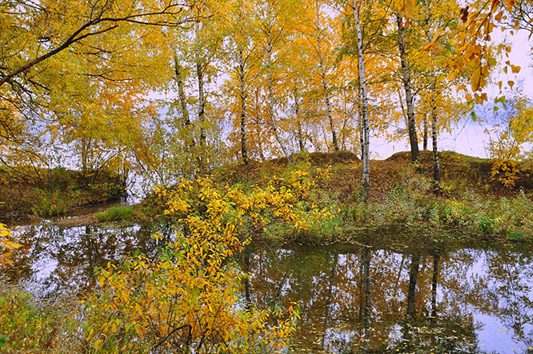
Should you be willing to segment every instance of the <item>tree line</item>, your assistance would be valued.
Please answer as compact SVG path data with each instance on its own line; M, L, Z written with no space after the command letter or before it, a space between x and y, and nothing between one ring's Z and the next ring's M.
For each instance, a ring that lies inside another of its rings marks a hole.
M157 183L169 185L178 178L207 172L212 166L229 161L263 160L284 155L290 162L296 152L352 150L363 160L363 190L366 198L370 182L371 135L405 138L390 127L401 127L407 134L413 163L420 161L419 140L427 150L431 138L434 161L435 191L439 190L438 134L488 98L482 89L489 84L491 71L501 65L504 71L516 73L521 69L509 60L510 44L491 42L495 30L512 34L518 30L533 32L530 0L511 1L397 0L371 2L364 0L224 0L182 1L126 0L47 1L9 0L0 4L0 137L2 144L0 159L4 169L37 173L39 168L68 163L86 171L104 168L143 173ZM531 138L530 110L525 102L513 131L525 141ZM499 84L501 89L515 84L511 81Z

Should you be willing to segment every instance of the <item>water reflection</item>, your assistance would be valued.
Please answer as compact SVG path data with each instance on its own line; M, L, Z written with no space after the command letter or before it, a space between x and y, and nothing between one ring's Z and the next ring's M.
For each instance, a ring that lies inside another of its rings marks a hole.
M291 352L376 353L411 352L420 353L533 353L533 261L531 253L517 252L511 249L487 250L464 249L444 254L437 251L417 251L406 247L406 252L378 249L367 243L356 247L344 248L331 248L304 247L274 250L256 245L245 253L241 261L243 268L252 274L243 287L246 300L264 307L287 306L292 302L300 303L302 316L291 347Z
M496 249L462 249L446 252L436 249L424 250L408 245L388 249L374 243L375 239L370 238L360 245L345 247L310 247L278 248L256 243L239 255L238 264L251 276L244 279L242 294L246 306L256 305L262 308L286 307L293 302L300 304L301 318L290 348L293 353L395 353L399 352L432 353L533 353L533 330L533 250L520 250L509 247ZM150 232L137 226L121 229L102 229L91 226L64 228L45 223L20 227L15 232L15 239L26 247L14 254L14 266L2 269L8 280L20 280L32 291L50 297L65 293L83 294L95 284L94 269L116 261L137 249L147 254L156 248Z
M17 227L14 232L15 239L25 247L14 254L13 265L7 268L3 272L8 281L16 281L27 286L33 292L46 297L57 296L66 292L76 295L82 295L95 285L94 270L99 267L104 267L110 262L115 262L125 255L131 254L137 249L142 252L146 252L151 249L153 240L148 231L136 226L120 229L103 229L92 226L61 228L49 222L45 222L40 224Z

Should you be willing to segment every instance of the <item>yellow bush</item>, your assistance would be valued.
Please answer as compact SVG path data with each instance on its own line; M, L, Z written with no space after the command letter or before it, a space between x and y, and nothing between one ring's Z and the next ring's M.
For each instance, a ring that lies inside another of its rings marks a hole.
M0 223L0 265L8 264L12 264L10 258L11 254L11 250L21 247L21 245L11 241L9 238L12 234L6 227L4 224Z
M306 228L322 217L330 215L328 211L308 207L300 198L310 184L302 182L303 174L295 173L293 181L286 181L280 189L270 185L265 188L254 187L248 192L237 186L215 187L211 180L183 181L171 190L159 189L155 193L167 203L165 213L174 223L174 233L165 237L159 234L154 235L157 241L166 240L155 258L139 255L128 259L119 269L110 265L98 275L101 292L86 301L85 311L88 325L86 329L89 347L100 352L123 352L142 353L146 352L243 353L283 352L289 335L293 332L298 313L293 306L286 312L257 310L250 304L244 304L239 292L244 275L234 263L232 256L241 251L248 238L245 230L265 228L274 221L288 222L298 229Z

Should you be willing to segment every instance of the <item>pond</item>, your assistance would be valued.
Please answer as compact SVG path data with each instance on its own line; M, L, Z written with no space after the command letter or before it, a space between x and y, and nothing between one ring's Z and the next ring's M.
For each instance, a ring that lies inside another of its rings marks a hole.
M320 247L303 246L283 248L275 247L264 242L255 242L238 257L238 266L251 275L243 282L242 299L260 307L287 307L293 302L299 304L301 317L290 347L290 353L393 353L398 352L433 353L533 353L533 251L516 244L492 248L465 248L448 251L426 251L410 245L396 245L393 250L376 244L375 236L358 245ZM137 250L148 253L156 247L150 231L137 226L119 229L105 229L92 226L62 228L49 221L38 224L17 227L14 233L16 239L26 246L15 255L14 265L3 273L8 280L17 280L29 290L41 296L54 297L66 292L82 294L95 285L94 270Z

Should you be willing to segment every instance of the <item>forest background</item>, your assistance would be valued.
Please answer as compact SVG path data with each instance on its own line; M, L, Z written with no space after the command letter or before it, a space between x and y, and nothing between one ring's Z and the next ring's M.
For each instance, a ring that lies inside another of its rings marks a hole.
M138 173L151 183L169 186L182 177L194 175L229 162L269 159L305 151L353 151L365 161L371 137L408 140L416 162L419 140L428 149L431 135L435 139L470 114L473 120L496 119L489 155L517 159L525 152L515 148L531 140L531 99L510 79L495 81L490 75L500 69L506 74L519 73L521 69L510 56L512 43L491 40L520 33L531 35L530 1L460 3L453 1L338 2L277 0L252 2L236 1L208 2L106 1L56 2L6 1L0 9L2 29L1 80L2 123L1 127L3 176L45 180L44 171L57 167L72 167L92 176L105 169L123 174ZM490 98L484 90L489 84L499 88L498 94Z

